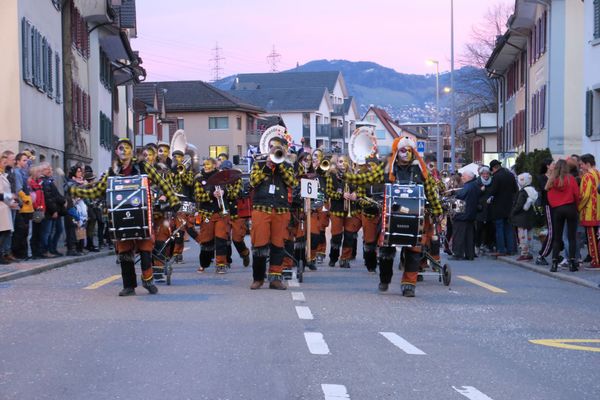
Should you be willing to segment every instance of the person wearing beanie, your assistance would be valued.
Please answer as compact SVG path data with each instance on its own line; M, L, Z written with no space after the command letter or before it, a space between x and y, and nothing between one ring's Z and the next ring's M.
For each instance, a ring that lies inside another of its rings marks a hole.
M171 206L175 209L179 207L180 201L167 181L161 177L151 165L144 161L139 161L133 158L133 147L129 139L123 138L117 141L115 152L117 159L115 165L103 174L102 178L89 187L72 187L68 190L72 196L88 199L100 199L105 197L109 178L113 176L127 177L132 176L147 175L150 182L160 188ZM135 269L135 253L139 251L142 274L142 286L151 294L158 294L158 288L154 285L151 253L154 246L152 237L144 239L116 241L116 248L120 262L123 284L123 288L119 293L120 297L136 295L137 279Z
M520 255L516 261L528 261L534 259L530 251L530 246L532 238L532 230L534 226L534 205L538 198L538 192L531 186L532 182L532 176L526 172L518 175L517 182L520 189L518 193L514 204L511 211L511 221L514 226L517 227L520 251Z
M489 253L493 250L494 244L495 226L490 217L490 208L488 202L492 180L490 168L484 165L478 169L479 176L477 179L477 185L480 190L480 195L478 205L478 209L475 226L475 240L476 254L481 255Z
M383 164L379 165L368 172L355 174L351 173L344 174L344 179L352 183L358 184L383 183L414 184L423 185L425 194L428 201L427 206L431 214L436 218L441 216L443 212L441 202L436 187L436 183L428 172L425 163L416 150L416 144L409 137L395 138L392 147L392 152L385 169ZM400 258L404 268L401 284L402 296L407 297L414 297L420 261L422 254L421 246L402 247L403 254ZM379 290L383 292L387 291L393 275L393 263L395 256L396 248L392 246L380 246L379 251L379 259L380 277Z

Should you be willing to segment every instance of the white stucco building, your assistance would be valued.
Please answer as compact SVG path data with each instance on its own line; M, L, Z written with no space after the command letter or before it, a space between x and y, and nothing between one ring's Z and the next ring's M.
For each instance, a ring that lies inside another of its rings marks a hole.
M583 41L584 45L584 80L585 102L585 111L584 116L585 124L582 147L582 152L596 155L596 162L599 163L600 153L600 41L600 0L584 1L585 12L584 33Z
M54 168L63 166L64 152L64 144L62 60L62 37L60 1L15 0L2 1L0 16L0 31L2 35L3 60L0 64L0 91L5 94L0 97L0 114L4 127L0 136L0 148L12 150L16 152L26 149L35 149L38 160L50 161Z

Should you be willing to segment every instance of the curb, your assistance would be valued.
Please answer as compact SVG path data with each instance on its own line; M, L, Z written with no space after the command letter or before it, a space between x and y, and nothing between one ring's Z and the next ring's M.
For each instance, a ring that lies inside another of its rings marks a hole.
M62 267L71 264L97 259L115 254L114 250L110 250L76 257L66 257L60 260L28 269L8 273L0 276L0 282L4 282L18 279L24 277L42 273L43 272Z
M551 272L547 269L539 266L523 262L517 261L508 257L497 257L497 259L513 265L539 273L556 279L565 281L569 282L590 288L600 290L600 284L586 279L580 278L570 275L564 274L560 272Z

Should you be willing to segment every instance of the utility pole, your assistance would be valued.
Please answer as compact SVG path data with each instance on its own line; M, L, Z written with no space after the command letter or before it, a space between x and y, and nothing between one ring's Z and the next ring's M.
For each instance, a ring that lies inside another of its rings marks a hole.
M213 74L213 78L212 82L215 82L221 79L222 75L223 68L222 63L225 59L221 54L222 47L220 48L217 41L215 48L212 49L213 53L213 57L209 61L214 64L212 68Z
M275 47L275 45L273 45L272 51L267 57L268 62L270 66L270 72L278 72L278 62L279 64L281 58L281 54L277 53Z
M451 0L451 78L451 118L450 125L451 157L451 172L454 172L456 167L456 157L455 138L456 134L455 119L455 98L454 75L454 13L453 0Z

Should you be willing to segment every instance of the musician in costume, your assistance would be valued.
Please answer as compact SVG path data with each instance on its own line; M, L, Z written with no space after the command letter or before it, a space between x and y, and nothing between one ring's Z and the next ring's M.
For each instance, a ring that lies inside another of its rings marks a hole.
M368 184L359 187L358 196L358 203L360 211L359 217L363 231L363 255L365 266L369 272L375 273L377 266L377 241L380 233L381 209L379 202L382 199L375 199L376 193L383 193L383 188L381 184L378 185ZM371 160L371 162L363 164L359 166L359 173L368 173L376 169L378 164L375 160Z
M88 188L74 186L70 188L71 195L82 198L93 199L103 198L106 194L108 176L135 176L147 174L150 181L160 187L171 207L177 208L180 204L179 200L170 186L156 171L151 165L144 161L138 161L133 158L133 147L129 139L123 138L118 140L115 152L118 158L116 165L105 173L100 180ZM128 296L135 295L135 287L137 287L137 280L135 270L135 252L138 251L140 255L142 274L142 286L151 294L158 294L158 289L154 284L153 278L151 253L154 247L153 238L148 239L116 241L116 249L120 262L123 284L123 290L120 291L119 296Z
M239 255L242 259L244 268L250 265L250 252L245 243L244 239L247 233L247 222L248 218L241 216L238 204L238 200L247 197L249 193L245 193L242 177L240 177L231 187L230 196L226 196L227 209L229 213L230 222L231 240ZM221 170L233 169L233 164L228 160L224 160L221 164ZM229 241L227 252L229 265L231 262L231 245Z
M218 172L216 158L206 158L203 163L203 170L196 176L195 189L195 198L199 208L198 212L201 216L200 233L196 232L193 227L188 227L188 234L200 244L201 249L199 257L200 265L197 272L204 272L210 265L214 257L216 261L216 272L220 274L226 273L229 266L227 258L228 252L227 244L230 239L230 224L229 215L223 211L224 198L236 199L241 189L240 184L219 186L208 184L208 179Z
M264 154L265 159L255 160L250 175L250 184L254 189L253 197L252 226L251 234L253 257L253 282L250 288L254 290L259 289L264 284L267 257L270 261L267 278L271 289L286 290L282 277L284 250L284 241L288 234L288 227L290 220L290 205L291 191L298 183L293 166L285 161L274 163L272 155L279 153L285 153L288 142L284 135L285 129L279 125L266 130L261 141L266 141L266 148L269 154Z
M379 166L371 171L363 174L345 174L345 179L358 184L363 184L381 182L403 184L414 184L423 185L428 204L428 211L435 217L442 216L442 206L436 188L436 183L429 173L424 162L416 150L416 145L410 138L395 138L393 143L391 155L385 170ZM402 295L406 297L414 297L420 262L422 255L422 246L402 247L401 261L404 267L401 283ZM390 246L380 246L379 251L379 257L380 279L379 290L383 292L387 291L393 275L393 262L397 248Z
M320 150L316 150L316 158L318 161L314 169L317 174L319 182L319 192L324 193L323 201L323 205L314 211L315 217L313 219L311 214L311 235L317 235L315 236L311 236L311 247L313 247L312 243L316 243L316 247L314 251L311 249L311 257L314 260L316 256L317 262L322 262L326 255L326 249L327 245L325 232L330 222L330 217L327 204L329 203L326 194L327 174L331 167L332 160L331 157L325 157Z
M194 174L191 169L191 165L184 162L185 158L184 152L180 149L172 149L172 166L169 178L171 185L176 193L183 196L189 200L194 199ZM181 229L177 234L174 239L173 255L176 262L183 262L184 236L184 229ZM172 222L172 229L175 230L181 227L183 223L188 220L188 215L180 211L175 217Z
M172 160L170 157L170 146L168 143L164 142L159 142L157 145L157 159L156 161L161 163L165 165L170 169L172 166Z
M357 233L360 228L359 208L356 202L358 198L357 189L357 185L347 182L344 178L344 174L351 173L350 166L350 161L348 156L343 155L338 157L335 170L328 174L326 184L326 194L330 202L331 237L329 258L330 258L329 266L334 267L339 258L341 268L350 268L350 262L354 245L357 238Z

